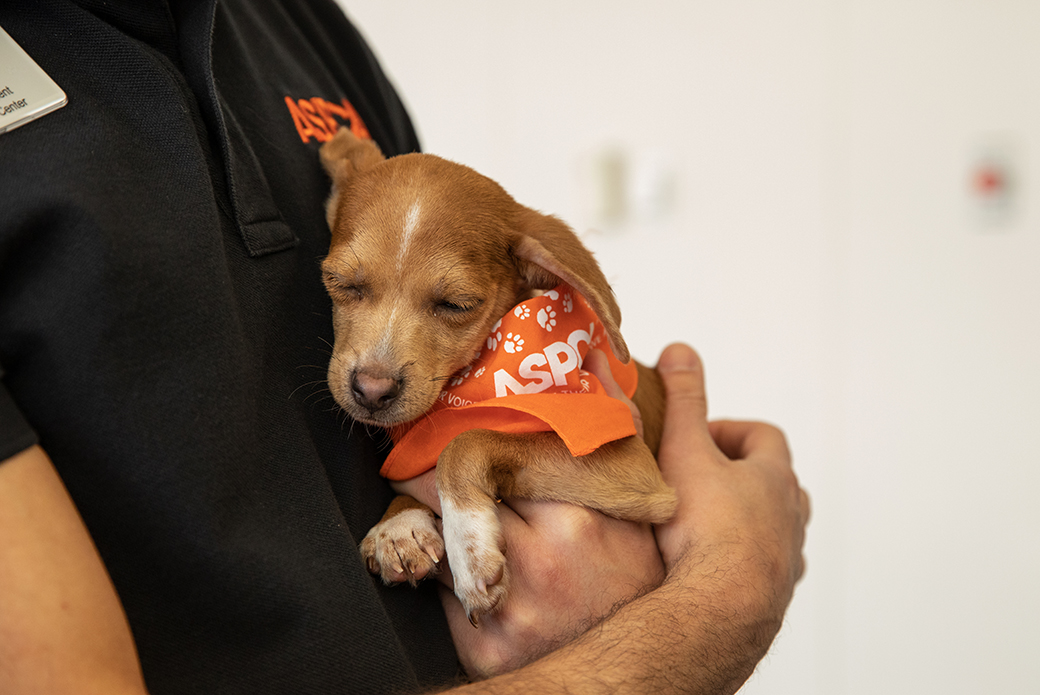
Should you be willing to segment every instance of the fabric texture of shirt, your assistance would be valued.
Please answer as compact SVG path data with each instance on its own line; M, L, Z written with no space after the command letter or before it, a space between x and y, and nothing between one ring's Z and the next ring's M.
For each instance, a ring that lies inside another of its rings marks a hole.
M581 368L589 350L607 341L605 329L583 296L565 284L513 307L494 327L472 363L453 376L430 411L420 418L390 430L395 444L380 472L391 480L405 480L421 474L434 467L441 452L459 433L476 428L517 434L552 431L561 437L573 456L588 455L604 444L636 433L630 410L620 401L607 395L597 377ZM638 385L636 362L620 363L607 346L606 351L614 379L630 398Z
M459 669L435 586L388 588L368 575L356 543L378 521L394 493L378 474L385 442L374 441L330 407L324 383L331 333L331 305L321 283L320 263L330 243L323 209L329 186L317 150L337 126L368 132L388 156L419 149L408 116L365 43L331 0L239 0L168 2L153 0L3 0L0 24L68 95L68 105L0 138L0 461L37 441L48 452L92 535L128 616L150 693L406 693L453 680Z

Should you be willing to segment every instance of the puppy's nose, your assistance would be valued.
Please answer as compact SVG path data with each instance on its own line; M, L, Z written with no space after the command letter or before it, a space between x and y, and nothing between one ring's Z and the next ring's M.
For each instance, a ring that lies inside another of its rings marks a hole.
M401 391L401 380L384 377L375 377L359 370L353 374L351 384L353 394L357 403L372 412L380 411L390 406Z

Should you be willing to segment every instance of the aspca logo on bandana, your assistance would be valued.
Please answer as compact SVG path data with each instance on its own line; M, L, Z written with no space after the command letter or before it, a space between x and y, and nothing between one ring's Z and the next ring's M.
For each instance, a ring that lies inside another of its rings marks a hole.
M597 390L582 366L586 353L605 339L605 331L585 300L565 284L542 295L521 303L503 317L492 329L484 345L472 363L455 375L441 395L441 406L461 407L479 400L525 394L552 393L586 393Z
M588 382L573 381L577 377L595 325L590 323L587 330L578 329L571 332L565 341L559 340L548 345L540 352L535 352L524 357L517 367L515 376L508 368L500 368L494 372L495 396L502 397L512 394L522 394L541 393L555 386L564 389L556 392L588 392ZM587 348L581 349L583 342Z
M323 143L331 139L340 127L348 127L355 136L366 139L371 137L360 116L347 99L343 98L339 104L327 101L319 97L296 100L286 95L285 102L301 140L306 143L313 139Z

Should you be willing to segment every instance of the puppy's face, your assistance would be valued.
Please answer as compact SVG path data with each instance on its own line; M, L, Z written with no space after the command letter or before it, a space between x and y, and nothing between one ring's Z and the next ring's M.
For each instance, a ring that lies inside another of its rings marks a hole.
M515 303L526 285L509 250L514 202L495 183L463 167L428 155L409 155L388 160L363 173L355 174L339 191L329 210L333 239L330 253L323 263L324 282L333 301L335 343L328 376L333 397L355 420L384 427L418 418L433 405L450 376L471 362L495 322Z
M333 302L334 347L328 373L329 388L337 402L357 421L386 427L416 419L434 404L451 375L471 362L493 325L518 301L535 289L549 289L564 281L583 294L604 325L616 357L627 362L629 353L619 331L620 315L611 290L591 254L564 223L519 205L498 184L466 167L429 155L405 155L385 160L375 143L359 139L343 128L321 150L321 159L334 184L326 214L332 234L330 253L322 265L324 281Z

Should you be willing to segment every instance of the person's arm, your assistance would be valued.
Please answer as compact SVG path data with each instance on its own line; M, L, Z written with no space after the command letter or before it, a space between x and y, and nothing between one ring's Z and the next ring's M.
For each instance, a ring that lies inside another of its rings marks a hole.
M574 641L520 669L461 688L464 693L537 693L541 695L569 692L728 693L736 691L750 675L774 638L803 567L801 552L809 510L808 499L796 482L783 433L767 424L730 422L707 423L702 367L695 353L687 346L671 346L658 363L668 391L665 433L659 460L664 476L679 492L680 509L675 520L655 530L668 574L661 586L624 604ZM530 648L522 633L491 635L469 627L462 612L452 610L450 601L447 608L463 663L507 664L518 657L515 648ZM603 569L578 557L547 591L559 592L571 584L587 586ZM529 605L520 610L536 611L544 597L528 596ZM506 531L511 563L522 560ZM551 552L546 545L531 552Z
M6 695L75 693L79 695L139 695L146 692L136 650L122 606L87 531L46 453L38 445L0 463L0 692Z

